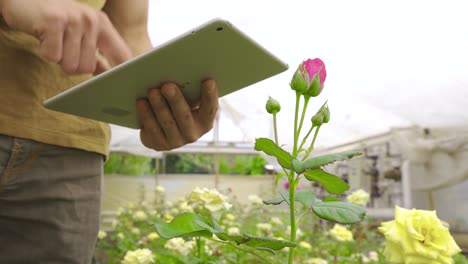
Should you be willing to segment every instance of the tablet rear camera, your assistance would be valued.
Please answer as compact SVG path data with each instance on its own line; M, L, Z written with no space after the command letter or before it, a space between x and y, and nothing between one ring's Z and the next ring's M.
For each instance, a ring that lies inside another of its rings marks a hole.
M215 30L220 31L221 31L225 28L222 27L219 27Z

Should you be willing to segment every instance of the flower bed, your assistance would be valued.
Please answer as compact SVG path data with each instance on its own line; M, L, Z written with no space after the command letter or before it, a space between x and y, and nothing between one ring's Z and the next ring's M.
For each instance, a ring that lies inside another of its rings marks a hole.
M278 250L275 255L266 250L259 249L254 255L244 251L250 249L241 245L236 248L216 238L201 238L202 248L197 248L197 238L190 239L176 238L168 240L161 239L151 223L164 222L169 222L177 215L193 212L193 206L199 206L203 203L188 204L191 195L197 201L201 201L203 197L200 189L194 191L187 199L183 197L174 202L167 201L164 197L163 189L159 186L156 190L156 199L150 203L141 201L137 204L130 204L121 209L113 225L113 231L109 232L104 236L102 232L98 242L96 258L96 263L122 263L126 264L167 263L266 263L259 255L275 263L275 259L287 259L288 249ZM295 263L384 263L382 254L384 237L376 231L376 223L371 220L350 226L327 224L317 217L308 217L303 219L297 232L299 242L296 249ZM266 236L281 239L287 239L290 235L290 229L287 211L280 207L263 205L262 198L256 195L249 196L249 204L240 204L232 197L221 195L211 190L211 210L220 214L220 223L223 229L230 235L240 235L241 231L251 236Z

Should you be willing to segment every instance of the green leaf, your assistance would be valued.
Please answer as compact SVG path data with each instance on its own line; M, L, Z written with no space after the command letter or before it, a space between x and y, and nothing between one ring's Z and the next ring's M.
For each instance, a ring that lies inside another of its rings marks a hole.
M343 201L338 198L332 196L328 196L324 198L323 201L326 202L334 201L338 201L342 202L340 201Z
M277 186L279 182L279 180L285 176L285 174L281 172L279 174L278 172L275 178L275 186Z
M260 151L262 151L268 155L276 157L279 163L283 168L290 169L292 168L291 164L292 156L287 152L283 149L276 145L272 140L265 138L257 138L255 144L255 150Z
M322 166L330 164L336 161L340 161L353 158L353 157L357 156L362 155L362 153L358 151L348 151L346 152L338 153L325 155L312 158L302 162L298 160L293 160L292 162L292 166L294 170L295 171L299 174L300 174L307 170L320 168Z
M281 240L265 237L257 237L246 235L243 236L244 240L239 244L244 244L251 247L256 248L268 248L274 250L280 250L286 247L295 247L296 245L295 243L285 240Z
M294 199L297 202L299 202L304 205L308 207L310 207L317 201L313 192L309 190L301 190L296 192ZM285 201L289 203L289 197L283 196L281 197L277 197L266 201L262 201L267 205L278 205Z
M282 197L274 197L276 198L271 198L273 199L263 201L264 204L267 205L278 205L285 201L286 200Z
M356 223L362 221L365 216L366 212L365 208L350 203L338 201L334 201L326 202L318 201L312 205L312 209L316 215L323 219L343 224L351 224Z
M349 189L349 185L340 178L337 176L330 174L326 172L321 169L315 169L307 171L304 174L305 178L309 180L310 181L315 181L321 183L326 190L330 193L335 194L341 194L347 190Z
M187 213L176 216L170 223L163 223L165 222L158 223L154 223L154 227L161 238L165 239L169 239L177 237L207 236L208 237L212 236L211 232L207 230L207 228L198 224L199 223L204 223L209 224L208 220L202 216L191 213Z
M295 195L295 201L299 202L308 207L311 207L316 201L315 194L310 190L299 190L301 191L297 191Z

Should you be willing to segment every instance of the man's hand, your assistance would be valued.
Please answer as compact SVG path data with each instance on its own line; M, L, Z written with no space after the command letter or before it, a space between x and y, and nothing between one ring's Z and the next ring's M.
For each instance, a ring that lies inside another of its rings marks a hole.
M0 0L0 13L9 27L35 36L40 42L38 53L43 58L48 61L60 64L67 74L93 73L103 71L108 67L105 59L98 55L98 50L109 61L115 64L119 64L131 58L131 51L105 14L86 5L73 0Z
M160 89L151 89L148 93L147 98L137 100L137 108L140 121L142 127L140 133L141 141L146 147L154 149L158 151L170 150L195 141L207 132L212 129L218 106L218 100L216 83L212 80L207 80L202 83L200 105L198 109L192 110L187 103L180 90L177 86L171 83L167 83Z

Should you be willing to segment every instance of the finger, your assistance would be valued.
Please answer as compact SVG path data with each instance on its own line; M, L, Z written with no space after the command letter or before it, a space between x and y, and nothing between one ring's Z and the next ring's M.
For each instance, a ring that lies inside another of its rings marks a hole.
M112 68L106 58L99 54L99 52L96 52L96 58L97 58L96 62L96 66L95 70L93 74L96 75L98 75Z
M159 89L151 89L148 94L148 98L157 121L161 127L171 148L176 148L182 146L185 142L173 117L169 107L161 93Z
M98 47L105 57L112 63L116 65L120 64L128 60L132 57L132 53L130 49L126 43L114 27L108 17L104 13L100 13L100 21L101 29L99 33L98 42Z
M195 141L200 137L200 133L195 125L191 110L183 95L178 87L173 84L169 83L164 85L161 89L163 95L168 103L176 122L179 129L184 138L186 143L191 143Z
M98 35L97 28L93 26L93 22L89 21L88 26L86 32L83 37L81 45L81 52L80 61L78 69L78 72L83 73L91 73L95 72L97 64L97 39Z
M216 82L213 80L205 80L202 84L200 103L199 109L196 112L195 118L197 123L198 121L203 127L205 132L211 130L218 108L218 96Z
M76 73L79 65L80 60L81 46L83 35L82 29L79 21L76 21L80 18L71 18L64 34L63 47L63 51L61 64L66 73L70 73L71 74Z
M157 122L152 110L151 106L146 99L138 99L137 102L137 113L139 121L141 125L140 137L142 142L146 147L154 149L159 151L168 149L167 142L164 134L161 128Z
M58 63L62 59L63 49L64 30L65 26L64 24L60 22L50 24L41 36L39 34L38 38L40 42L39 49L39 55L46 60L51 62Z

